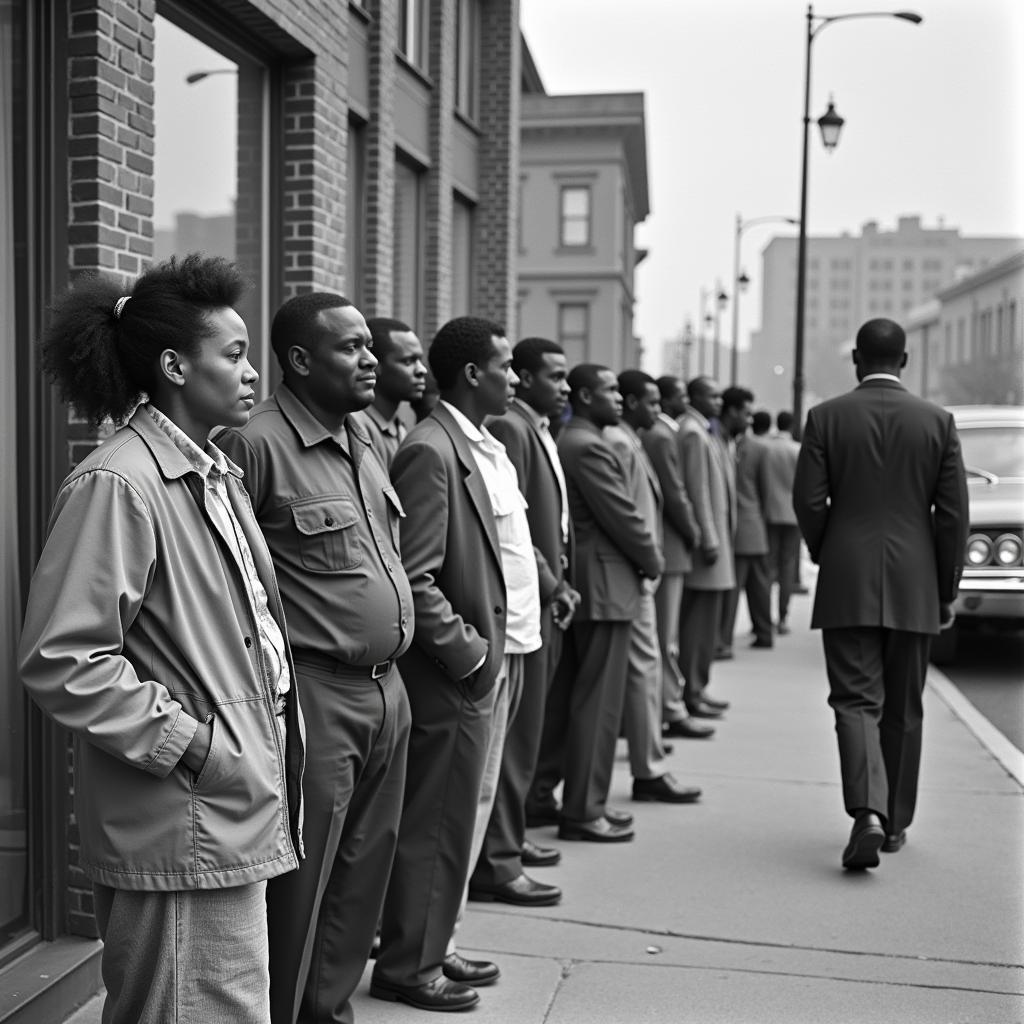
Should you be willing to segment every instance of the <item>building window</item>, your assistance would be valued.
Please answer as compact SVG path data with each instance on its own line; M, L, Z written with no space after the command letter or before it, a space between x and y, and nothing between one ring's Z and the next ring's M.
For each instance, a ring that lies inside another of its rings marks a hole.
M348 173L346 187L346 296L360 309L363 304L363 288L365 265L364 256L366 232L366 127L362 121L350 115L348 125L347 156Z
M393 315L409 324L416 331L422 330L423 308L423 278L425 263L425 241L423 175L419 168L400 157L396 159L394 193L393 284Z
M572 367L586 361L589 350L589 306L585 303L559 303L558 308L558 341L565 353L568 365Z
M277 299L270 286L269 237L271 78L268 67L172 4L162 4L155 20L154 97L154 255L157 260L197 250L235 260L252 284L237 307L248 329L254 365L262 376L258 387L266 394L276 379L277 367L269 346L269 304Z
M453 196L452 224L452 316L471 315L472 309L474 251L473 240L474 218L474 206L458 194Z
M457 111L466 117L475 120L478 115L478 56L480 52L479 39L479 0L457 0L455 105Z
M418 69L425 70L427 65L429 18L429 0L399 0L399 50L408 62Z
M560 196L560 246L565 247L581 247L590 245L591 237L590 217L591 213L591 190L589 186L562 186Z

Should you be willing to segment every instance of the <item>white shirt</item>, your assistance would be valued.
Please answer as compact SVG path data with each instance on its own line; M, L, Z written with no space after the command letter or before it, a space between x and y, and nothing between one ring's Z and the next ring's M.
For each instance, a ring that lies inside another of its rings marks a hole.
M860 383L862 383L873 380L890 380L898 383L902 383L899 377L893 374L885 373L873 373L867 375L861 379Z
M496 529L506 591L507 608L505 654L524 654L541 648L539 583L535 556L526 513L527 504L519 488L517 473L502 444L484 427L478 428L454 406L442 400L444 406L453 417L466 437L490 498Z

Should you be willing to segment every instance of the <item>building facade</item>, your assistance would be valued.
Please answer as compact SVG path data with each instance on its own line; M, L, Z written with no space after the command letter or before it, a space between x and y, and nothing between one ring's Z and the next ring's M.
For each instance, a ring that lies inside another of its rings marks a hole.
M366 315L399 315L426 337L454 313L474 312L514 324L521 50L515 0L0 0L0 291L3 301L0 456L0 691L6 740L0 752L0 1020L57 1021L98 987L98 949L90 886L77 865L68 737L27 701L16 673L16 651L24 601L56 487L97 438L69 414L39 373L35 346L49 300L80 274L98 270L133 277L158 255L194 245L237 260L254 284L241 310L249 328L264 395L277 379L269 347L269 319L283 299L311 288L346 293Z
M914 309L954 282L959 274L975 272L1006 257L1022 246L1021 238L962 236L957 228L925 228L917 216L899 217L896 230L883 230L874 222L865 223L860 234L808 238L805 316L805 386L808 405L848 388L853 379L848 356L858 326L871 317L887 317L903 322ZM749 349L743 355L741 378L753 389L760 403L774 410L791 407L795 312L797 239L777 236L762 252L762 304L760 329L751 333Z
M924 397L946 405L988 404L1024 404L1024 248L974 274L964 275L953 284L938 291L934 299L911 312L907 320L909 362L906 380Z
M635 246L634 229L649 213L643 94L546 95L538 75L524 75L521 117L520 214L518 236L517 316L519 336L543 336L558 341L564 347L569 365L595 361L617 370L641 365L641 345L634 328L634 270L646 253ZM527 55L523 62L528 71L532 63Z

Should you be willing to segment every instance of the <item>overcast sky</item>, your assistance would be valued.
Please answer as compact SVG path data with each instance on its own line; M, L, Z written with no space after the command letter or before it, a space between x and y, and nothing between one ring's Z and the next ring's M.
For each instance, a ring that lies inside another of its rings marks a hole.
M637 243L651 252L637 272L637 330L648 349L647 367L660 370L661 342L679 334L687 318L697 323L700 291L720 278L731 296L735 217L798 216L806 3L799 0L608 0L521 0L521 26L548 93L645 92L651 215L637 230ZM825 112L830 95L846 122L838 148L827 155L812 123L808 225L809 234L857 233L867 219L892 230L899 215L920 214L926 227L957 227L965 234L1024 235L1024 2L1020 0L911 0L905 4L821 2L814 10L820 16L874 10L914 10L925 18L921 25L888 18L860 19L828 25L813 42L811 120ZM760 252L774 234L795 233L796 228L770 224L751 227L743 233L742 261L753 282L741 299L740 346L760 320ZM730 337L729 309L722 323L722 339Z

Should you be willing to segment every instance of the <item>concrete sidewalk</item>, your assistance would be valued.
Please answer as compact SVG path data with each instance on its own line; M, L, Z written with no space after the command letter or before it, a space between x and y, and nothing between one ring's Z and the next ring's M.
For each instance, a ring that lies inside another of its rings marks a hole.
M938 675L926 695L925 743L919 806L906 846L874 871L852 875L840 869L840 854L850 829L841 802L837 756L818 633L808 631L810 599L795 599L793 636L779 638L775 651L748 650L739 625L735 661L715 663L712 691L733 704L712 741L677 740L669 764L679 780L704 788L700 805L631 804L629 768L620 749L611 802L635 812L637 837L629 844L558 843L552 830L533 830L532 839L563 848L563 864L534 872L537 878L563 886L564 900L556 907L529 910L472 902L459 939L464 954L498 961L503 975L466 1017L480 1024L824 1024L932 1024L947 1021L1001 1024L1024 1021L1024 793L1012 753L990 751L984 727L971 730L947 680ZM354 1002L358 1024L432 1020L436 1015L368 998L369 967ZM98 1022L98 1000L71 1018L77 1024Z

